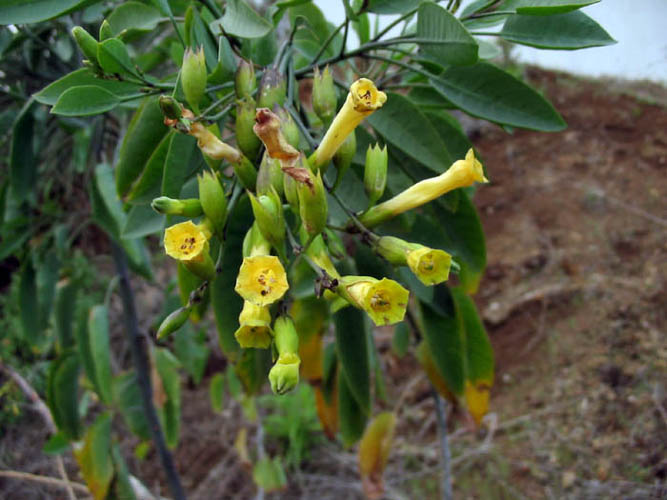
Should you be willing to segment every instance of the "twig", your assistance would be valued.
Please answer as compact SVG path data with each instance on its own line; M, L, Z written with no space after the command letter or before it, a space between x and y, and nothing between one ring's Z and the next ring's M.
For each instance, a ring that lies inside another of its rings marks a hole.
M434 400L438 427L438 432L440 440L442 473L441 478L441 492L443 500L453 500L451 476L451 454L447 437L446 408L446 403L432 386L432 396Z
M87 495L90 493L87 487L83 484L62 479L22 472L10 470L0 470L0 477L10 478L19 480L37 482L66 489L71 498L76 498L72 490L75 489L79 492Z
M140 390L143 408L148 422L153 441L166 474L168 483L175 500L185 500L185 495L175 468L171 454L167 448L156 410L152 403L153 398L148 361L139 328L133 293L129 281L126 259L124 252L116 243L111 241L112 252L120 282L120 294L122 299L126 326L125 333L132 354L133 362L137 375L137 380ZM148 337L144 334L144 338Z

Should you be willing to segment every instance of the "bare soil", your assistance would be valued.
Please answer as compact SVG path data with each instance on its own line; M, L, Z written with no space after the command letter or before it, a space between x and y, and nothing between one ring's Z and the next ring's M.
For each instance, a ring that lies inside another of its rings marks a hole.
M449 427L455 498L486 499L652 499L667 497L667 236L667 90L656 86L582 80L563 74L528 68L526 77L551 99L570 127L556 135L520 130L511 134L495 126L473 121L468 128L485 164L492 183L477 190L476 200L487 237L489 266L476 298L496 352L497 368L489 415L481 429L475 431L461 409L449 407ZM439 498L439 450L433 404L427 383L411 354L400 359L390 352L391 330L376 332L391 401L399 415L399 428L385 477L386 499ZM190 499L248 499L256 496L251 477L238 458L232 444L244 420L238 403L228 399L222 416L211 411L205 382L198 389L188 385L184 390L182 437L174 456ZM289 488L266 498L363 499L354 452L329 442L314 449L299 471L289 473ZM38 420L28 412L22 425L8 431L0 443L1 467L58 477L51 460L39 452L47 436ZM64 498L62 490L2 478L0 498ZM130 458L130 468L154 491L169 495L155 456L151 451L145 459ZM147 287L140 296L146 307L157 307ZM207 373L218 372L223 362L214 355ZM129 454L137 442L128 437L123 444ZM80 479L69 458L71 478Z

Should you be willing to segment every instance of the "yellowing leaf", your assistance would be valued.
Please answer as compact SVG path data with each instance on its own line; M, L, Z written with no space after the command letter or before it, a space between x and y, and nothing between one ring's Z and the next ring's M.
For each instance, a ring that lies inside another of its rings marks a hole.
M299 344L299 356L301 360L301 377L306 380L311 381L321 380L323 372L323 359L322 336L318 333L313 335L308 336L307 340L303 341L301 340Z
M243 427L239 430L234 443L234 448L238 454L243 467L249 469L252 467L252 461L250 460L247 443L247 428Z
M452 403L456 402L456 398L452 392L448 388L445 380L439 373L435 365L427 343L423 340L418 346L416 350L416 356L422 368L433 386L440 395Z
M364 493L369 499L378 499L382 497L384 492L383 475L389 455L396 425L396 417L394 413L385 412L377 415L367 427L361 440L359 450L359 466Z
M465 392L465 399L467 407L477 426L479 426L484 416L488 411L491 384L480 381L473 384L469 381L466 381Z
M333 389L330 404L325 399L321 387L318 385L314 386L317 413L325 435L331 440L335 440L336 433L338 429L338 413L337 402L338 400L336 383Z

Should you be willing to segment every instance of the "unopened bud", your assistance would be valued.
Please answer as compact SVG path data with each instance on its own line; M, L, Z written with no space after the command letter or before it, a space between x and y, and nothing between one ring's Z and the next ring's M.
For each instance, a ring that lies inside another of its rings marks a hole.
M266 151L262 158L257 177L257 194L263 194L267 193L271 190L272 186L280 196L284 191L283 179L284 177L279 160L270 158L270 157Z
M257 103L258 108L267 108L272 109L275 105L282 106L286 99L286 84L284 76L274 66L266 69L262 77L259 90L259 95Z
M267 194L263 194L256 197L250 193L249 194L253 212L258 227L262 235L274 248L281 249L285 237L286 227L281 201L275 189L271 189Z
M316 66L313 80L312 99L313 110L327 127L333 119L336 109L337 101L335 87L331 73L327 65L321 74Z
M240 160L232 164L235 174L243 187L248 190L253 191L255 190L257 178L257 171L252 163L247 157L241 156Z
M177 100L170 96L165 95L161 95L159 99L159 104L163 114L165 117L171 120L178 120L182 118L183 112L183 108Z
M292 318L288 316L278 316L274 323L274 329L276 348L279 355L281 356L298 353L299 338Z
M162 322L157 332L157 339L160 340L175 332L186 322L190 315L192 308L191 306L185 306L177 309L168 315Z
M287 140L283 134L281 120L278 115L274 113L268 108L258 108L256 112L255 123L253 130L255 134L259 137L265 146L268 154L271 158L292 162L298 158L299 153Z
M102 21L99 30L99 41L101 42L114 37L113 31L109 23L106 19Z
M238 66L235 77L235 89L236 95L239 99L252 97L256 89L256 81L254 67L251 61L241 60Z
M77 26L72 29L72 34L77 44L89 62L95 66L98 66L97 51L98 43L84 28Z
M311 237L322 232L326 226L328 211L326 192L320 172L315 175L312 171L305 169L310 178L306 182L298 183L297 187L300 215L304 228Z
M255 159L261 146L261 142L253 130L255 123L255 114L256 110L254 98L250 97L245 97L237 101L235 127L237 144L240 150L250 159Z
M333 162L337 170L336 180L334 186L337 187L340 182L352 163L356 152L356 135L355 131L352 131L333 156ZM326 169L327 164L325 164L320 167Z
M299 380L299 373L300 359L297 354L290 354L288 355L281 355L276 363L271 369L268 376L272 391L278 395L283 395L295 388Z
M203 214L203 211L201 203L199 199L174 199L164 196L152 200L151 207L157 212L166 215L177 215L187 217L197 217Z
M181 84L187 101L195 112L199 113L199 103L205 93L207 74L206 64L203 47L200 47L196 53L189 48L185 51L181 73Z
M373 206L382 196L386 187L387 177L388 155L386 146L381 149L377 143L374 147L370 146L367 151L364 174L364 187L369 199L369 206Z
M283 181L284 195L286 199L289 204L292 211L295 215L299 215L299 203L297 187L297 181L291 176L286 173L283 173Z
M207 218L211 223L215 232L221 235L225 224L227 215L227 200L222 186L217 175L209 171L204 171L202 174L197 176L199 191L199 197L203 211Z
M283 108L278 108L277 113L280 120L281 126L281 131L285 139L289 144L295 148L298 148L300 140L299 130L296 124L289 113Z

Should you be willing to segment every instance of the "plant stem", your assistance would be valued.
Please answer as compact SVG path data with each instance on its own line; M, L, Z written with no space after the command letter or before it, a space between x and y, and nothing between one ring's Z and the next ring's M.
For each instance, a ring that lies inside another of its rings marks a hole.
M446 403L439 395L433 387L431 390L434 401L436 414L439 438L440 438L441 462L442 469L441 486L441 492L443 500L453 500L451 476L451 454L448 441L447 432L447 424Z
M515 11L503 11L499 10L499 11L475 13L469 15L465 17L460 19L462 21L472 19L495 16L504 15L512 15L516 13Z
M147 419L154 444L165 472L172 495L175 500L186 500L171 454L166 445L164 437L153 402L153 397L148 360L139 328L133 293L130 285L125 253L113 240L111 244L113 257L120 282L120 294L122 299L126 326L125 331L126 338L129 344L140 390L143 408ZM143 333L144 340L148 337Z
M387 33L393 28L401 22L415 14L419 8L416 8L411 10L397 19L391 23L374 37L371 42L374 42L378 40Z
M342 23L329 35L316 55L309 65L310 67L314 67L318 62L320 58L324 53L337 34L347 24L348 20L347 19ZM343 48L344 51L344 45Z

